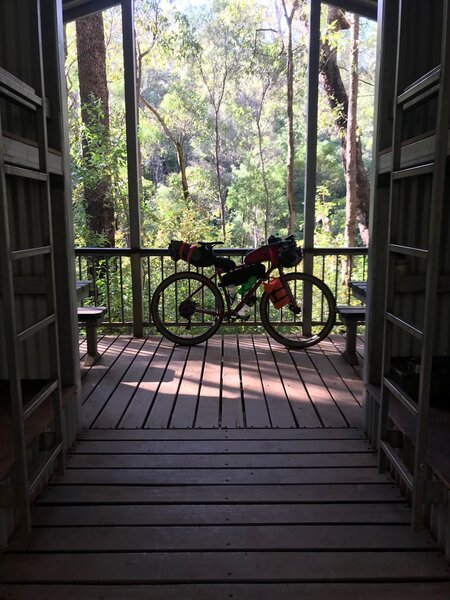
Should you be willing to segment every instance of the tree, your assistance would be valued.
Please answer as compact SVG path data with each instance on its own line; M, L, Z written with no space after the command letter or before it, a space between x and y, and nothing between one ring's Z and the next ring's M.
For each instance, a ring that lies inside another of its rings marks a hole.
M109 142L109 102L106 71L106 53L102 13L96 13L76 21L78 69L82 121L84 125L84 133L82 143L83 158L86 164L91 167L92 176L84 185L84 192L89 229L103 245L114 247L115 238L114 208L110 190L110 179L99 161L99 156L103 157Z
M161 126L166 136L173 144L175 148L180 172L183 194L185 200L189 200L189 190L186 169L186 163L184 147L185 135L183 131L177 134L169 128L163 115L141 94L141 99L145 107L154 115Z
M220 206L222 233L225 241L226 237L226 191L223 179L222 156L222 115L229 86L239 80L249 62L252 52L254 33L254 24L258 16L253 3L231 0L213 5L213 13L206 16L198 29L198 49L196 53L197 68L205 89L207 98L213 112L214 144L214 162L217 186L218 201Z
M353 33L350 98L345 88L337 61L337 44L332 35L341 30L350 28L350 23L346 18L344 12L333 6L328 6L327 19L329 26L329 32L321 47L320 66L320 74L336 124L340 133L341 154L347 186L347 201L350 205L356 197L355 212L351 206L348 211L349 219L355 213L361 238L365 246L369 244L369 231L368 227L370 195L370 186L368 176L363 162L361 144L361 140L356 138L356 108L358 52L357 54L359 20L355 23L357 28ZM348 222L347 230L355 226Z
M348 95L349 99L348 107L347 130L346 156L345 163L345 174L347 194L345 227L344 236L344 242L347 247L351 247L355 246L355 231L357 200L357 108L358 86L358 49L359 27L359 18L356 14L353 19L353 24L351 28L351 35L349 87Z
M288 145L287 162L287 181L286 190L289 214L288 219L288 234L294 233L296 224L296 215L294 193L294 170L295 150L294 127L294 112L293 108L294 98L294 63L293 40L293 33L292 28L294 16L300 5L299 0L293 0L289 9L286 0L282 0L282 5L288 30L287 49L286 48L287 66L286 80L287 106Z
M267 243L269 235L270 212L271 202L264 145L265 129L264 114L270 93L277 83L284 65L281 59L282 54L279 43L260 38L267 37L267 33L274 30L260 29L256 31L253 60L251 66L250 74L239 87L241 104L250 109L251 115L256 128L257 146L260 176L263 189L264 203L264 239ZM255 143L252 138L252 146Z

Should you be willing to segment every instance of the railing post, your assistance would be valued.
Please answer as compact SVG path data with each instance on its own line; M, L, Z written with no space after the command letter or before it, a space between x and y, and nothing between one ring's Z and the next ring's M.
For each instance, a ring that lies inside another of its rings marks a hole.
M143 285L141 253L140 182L138 164L137 111L136 84L136 65L134 19L134 0L122 0L122 21L124 64L125 99L126 121L127 155L130 234L130 246L132 251L131 260L132 293L133 299L133 334L137 337L143 337Z
M308 68L307 115L306 156L304 203L304 242L305 254L303 268L304 272L313 274L313 260L315 217L316 175L317 151L318 86L320 41L320 20L321 0L309 0L309 35ZM309 335L311 330L312 310L312 299L310 286L305 287L304 292L303 320L304 324L304 334Z

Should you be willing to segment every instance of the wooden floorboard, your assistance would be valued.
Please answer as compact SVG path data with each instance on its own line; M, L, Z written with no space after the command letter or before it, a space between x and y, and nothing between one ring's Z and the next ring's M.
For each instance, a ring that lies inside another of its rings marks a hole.
M410 525L410 510L391 479L378 473L375 455L357 428L279 429L192 429L86 430L69 455L65 475L57 477L32 508L32 533L27 541L13 538L9 551L0 557L0 598L44 598L45 594L58 598L81 598L132 598L272 598L350 598L401 598L405 592L408 598L444 598L450 581L450 570L426 531L414 533Z
M83 422L85 427L96 429L132 429L189 428L194 429L287 428L360 427L362 423L362 383L358 370L349 365L342 356L346 344L343 337L335 335L306 351L289 350L265 335L216 335L205 343L192 347L175 346L170 342L157 336L136 340L128 336L102 336L98 340L99 357L93 366L83 369L81 398L83 405ZM85 352L85 340L80 340L80 360ZM364 342L358 338L359 352Z
M263 336L217 336L200 346L185 349L155 337L139 340L129 337L104 336L99 340L100 358L84 375L82 395L87 427L69 453L66 470L37 500L32 510L32 532L28 540L13 538L9 550L0 557L0 598L12 600L74 599L239 600L358 600L448 600L450 596L450 570L428 533L411 531L410 510L394 481L378 473L376 456L360 429L362 385L358 371L343 360L344 339L335 335L307 351L287 350Z
M226 582L217 584L183 584L173 585L169 584L151 585L63 585L0 585L0 594L9 600L47 600L51 597L67 600L106 600L194 600L274 600L279 599L290 600L447 600L450 596L450 584L446 582L440 583L431 582L397 583L275 583L271 582L266 584L230 583Z

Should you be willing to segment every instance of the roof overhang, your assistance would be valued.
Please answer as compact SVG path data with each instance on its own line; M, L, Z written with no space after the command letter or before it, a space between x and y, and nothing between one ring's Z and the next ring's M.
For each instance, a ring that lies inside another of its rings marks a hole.
M121 4L122 0L62 0L64 20L66 22L72 21L76 19L111 7L116 5ZM373 20L377 20L377 0L336 0L328 3L338 7L358 14Z
M326 2L327 4L331 4L338 7L360 15L364 17L368 18L372 20L377 20L377 0L333 0L335 1Z
M116 5L121 4L121 0L62 0L63 14L64 22L69 22L96 12L104 10Z

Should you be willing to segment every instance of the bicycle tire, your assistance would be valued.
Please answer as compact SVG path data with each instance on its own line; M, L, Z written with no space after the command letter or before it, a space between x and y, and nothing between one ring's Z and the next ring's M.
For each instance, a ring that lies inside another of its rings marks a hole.
M266 330L275 340L288 347L300 349L309 347L325 339L331 331L335 323L336 317L336 302L334 296L328 286L321 280L314 276L303 273L289 273L284 276L299 306L303 312L303 283L307 282L311 283L313 307L312 314L312 330L305 335L303 324L302 312L296 316L288 306L277 310L273 305L268 295L265 291L260 300L260 313L262 322Z
M212 336L220 326L223 319L224 305L222 294L216 285L208 278L196 272L180 272L172 275L163 280L157 287L153 295L151 303L151 313L153 322L158 331L165 337L176 344L189 346L204 342ZM195 309L200 303L208 309L217 311L218 314L214 316L196 312ZM190 319L183 315L183 310L179 310L184 300L192 303L188 307L192 314ZM194 282L199 284L195 289Z

